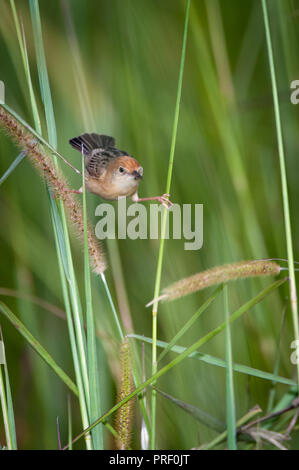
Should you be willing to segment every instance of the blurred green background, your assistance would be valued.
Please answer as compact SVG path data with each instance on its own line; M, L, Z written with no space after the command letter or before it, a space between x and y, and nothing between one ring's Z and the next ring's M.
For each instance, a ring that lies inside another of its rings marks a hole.
M162 279L162 286L209 267L239 260L286 256L286 249L279 166L270 77L260 0L192 0L182 96L171 193L173 203L204 204L204 244L199 251L184 251L184 240L170 240L166 242ZM43 35L58 135L58 151L80 169L80 155L68 145L68 140L83 132L99 132L114 136L118 147L131 153L144 166L144 178L140 186L139 197L162 194L165 189L181 50L186 2L182 0L125 0L51 1L39 0ZM1 252L0 287L37 297L64 309L45 186L26 157L0 188ZM67 390L6 320L1 318L12 388L19 448L57 448L56 419L59 415L62 440L67 440ZM298 261L298 139L299 107L290 103L290 82L299 78L298 39L299 1L271 0L269 8L286 154L295 257ZM272 373L277 352L276 344L285 305L287 309L280 347L279 375L295 378L295 370L290 361L290 343L293 338L291 314L287 300L289 287L285 285L232 325L233 360ZM136 333L151 337L151 311L144 306L153 296L159 240L111 240L102 243L109 259L108 280L120 310L131 313ZM159 388L225 421L225 370L189 358L158 381ZM33 126L30 101L9 1L2 0L0 6L0 78L5 84L7 104ZM33 302L4 295L0 296L69 374L74 376L66 323ZM158 447L166 449L188 449L213 438L216 434L158 395ZM114 325L110 309L97 281L93 277L93 296L98 329L102 337L101 362L101 385L104 395L104 411L116 402L115 378L118 370L118 358L110 339L114 337ZM210 294L208 290L159 307L158 338L168 342ZM266 411L271 382L235 373L236 410L238 419L257 403ZM46 129L39 87L29 7L27 1L16 0L16 7L24 26L33 82L46 137ZM219 298L179 343L187 346L224 320L223 297ZM238 281L228 287L231 312L272 281L267 279ZM4 173L19 151L2 132L0 138L0 175ZM205 346L203 352L225 358L225 336L223 332ZM76 271L83 296L83 259L81 246L72 236ZM87 195L89 219L96 225L95 208L101 201L97 196ZM140 412L138 407L132 447L140 447ZM80 177L62 164L72 188L80 187ZM75 435L81 430L77 401L72 399ZM145 344L146 376L151 372L151 348ZM276 385L276 402L287 390L288 386ZM3 425L0 421L0 442L4 442ZM113 441L106 435L107 448L113 448ZM298 449L295 433L290 446Z

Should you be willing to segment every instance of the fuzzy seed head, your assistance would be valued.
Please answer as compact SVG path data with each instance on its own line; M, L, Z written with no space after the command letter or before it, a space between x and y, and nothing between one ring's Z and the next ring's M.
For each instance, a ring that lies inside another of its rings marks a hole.
M168 300L172 300L206 288L210 286L219 284L238 279L253 277L276 275L280 274L280 266L276 263L272 261L260 260L252 260L219 266L200 272L177 282L164 289L161 298Z
M118 387L118 403L133 391L132 363L131 356L131 349L127 336L121 344L120 355L121 372ZM134 400L132 399L118 409L116 417L116 428L119 437L116 442L117 449L124 450L128 449L130 442Z
M80 239L83 241L84 237L84 231L83 214L82 209L72 193L64 176L55 166L51 154L46 147L41 144L32 133L25 128L19 121L0 105L0 125L13 139L16 143L27 155L41 176L45 180L52 190L55 197L61 199L65 205L67 215ZM106 268L106 263L103 251L98 241L95 237L91 226L88 224L87 232L88 236L88 243L90 259L93 271L97 274L103 273Z

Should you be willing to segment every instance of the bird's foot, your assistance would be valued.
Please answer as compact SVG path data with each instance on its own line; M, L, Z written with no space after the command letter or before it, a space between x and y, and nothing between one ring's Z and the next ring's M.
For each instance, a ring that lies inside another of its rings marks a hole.
M80 188L77 190L70 190L70 192L77 194L82 194L83 190L82 186L81 188Z
M166 194L166 193L161 196L152 197L142 198L135 197L133 196L132 198L134 202L139 202L155 200L159 202L165 207L168 209L173 206L173 203L169 200L170 194Z
M168 209L173 206L173 203L169 200L170 194L166 194L166 193L161 196L160 195L157 199L162 205Z

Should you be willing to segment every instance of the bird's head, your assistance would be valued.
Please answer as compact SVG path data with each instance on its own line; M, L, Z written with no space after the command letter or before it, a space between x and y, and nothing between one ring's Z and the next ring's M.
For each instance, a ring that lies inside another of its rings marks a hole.
M116 159L112 162L111 162L109 170L113 171L112 172L112 178L114 183L119 182L120 185L133 183L135 185L139 183L142 178L143 174L143 169L140 165L138 161L132 157L128 156L121 156Z

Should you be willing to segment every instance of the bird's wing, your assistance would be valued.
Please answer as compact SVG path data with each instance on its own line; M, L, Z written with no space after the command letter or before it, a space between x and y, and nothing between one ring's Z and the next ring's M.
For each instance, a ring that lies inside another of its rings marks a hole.
M114 147L109 147L105 149L96 149L91 152L87 157L86 162L86 169L90 176L95 177L100 177L105 171L106 173L107 168L111 162L113 160L121 156L130 156L125 152L120 150Z

